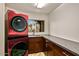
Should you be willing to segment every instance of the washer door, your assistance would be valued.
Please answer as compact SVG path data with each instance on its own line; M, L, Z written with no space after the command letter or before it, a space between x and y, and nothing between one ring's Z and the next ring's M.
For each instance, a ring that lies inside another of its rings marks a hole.
M26 19L21 16L17 16L13 17L13 18L11 22L11 26L14 30L18 32L22 32L22 31L26 30L27 23Z
M20 42L22 43L19 43L13 47L11 52L11 56L23 56L26 52L28 48L28 45L26 43Z

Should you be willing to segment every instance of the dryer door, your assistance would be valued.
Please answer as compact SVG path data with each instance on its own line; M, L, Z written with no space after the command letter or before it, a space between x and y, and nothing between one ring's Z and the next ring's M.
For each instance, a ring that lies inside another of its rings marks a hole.
M26 19L20 16L17 16L13 17L13 18L11 22L11 26L15 31L20 32L24 32L22 31L26 30L27 25L27 21L25 20Z
M27 52L28 46L26 43L22 42L17 44L12 48L11 52L11 56L22 56Z

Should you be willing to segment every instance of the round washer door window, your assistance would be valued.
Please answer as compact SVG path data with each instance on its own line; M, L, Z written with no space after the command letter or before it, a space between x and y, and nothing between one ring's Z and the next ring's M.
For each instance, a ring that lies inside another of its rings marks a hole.
M21 32L25 30L27 25L27 21L22 17L20 16L16 16L12 19L11 24L12 28L16 31Z

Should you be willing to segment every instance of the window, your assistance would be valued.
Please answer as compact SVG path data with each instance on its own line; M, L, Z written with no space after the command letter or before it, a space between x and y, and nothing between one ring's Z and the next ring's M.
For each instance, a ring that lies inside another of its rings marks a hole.
M44 32L44 20L39 20L29 19L28 22L28 28L29 32Z

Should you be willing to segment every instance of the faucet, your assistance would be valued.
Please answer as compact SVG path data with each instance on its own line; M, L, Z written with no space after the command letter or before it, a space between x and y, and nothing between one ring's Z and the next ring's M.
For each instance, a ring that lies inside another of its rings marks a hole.
M35 35L35 30L33 28L32 33L33 31L33 35Z

